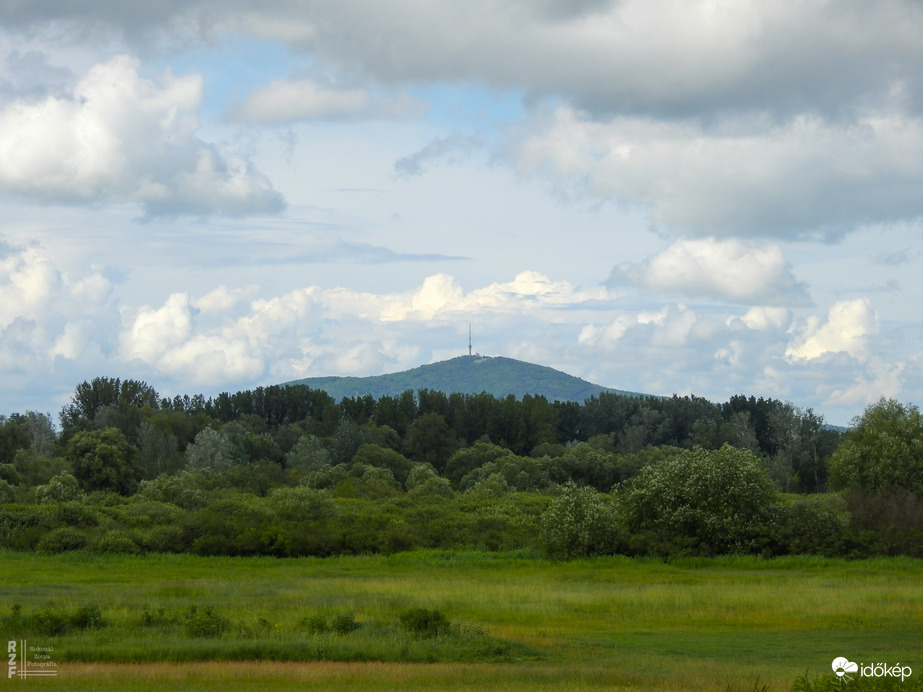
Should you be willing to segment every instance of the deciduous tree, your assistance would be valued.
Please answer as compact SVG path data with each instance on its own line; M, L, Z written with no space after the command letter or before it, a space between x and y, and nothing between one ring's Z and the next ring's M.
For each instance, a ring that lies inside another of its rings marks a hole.
M86 491L109 490L125 495L133 493L138 485L139 473L135 461L137 451L117 428L106 428L101 430L82 431L75 434L67 445L65 455L82 489Z
M828 461L831 485L835 488L856 488L871 492L898 488L910 491L919 497L923 497L923 418L917 406L883 398L867 407L862 415L853 422L853 426Z

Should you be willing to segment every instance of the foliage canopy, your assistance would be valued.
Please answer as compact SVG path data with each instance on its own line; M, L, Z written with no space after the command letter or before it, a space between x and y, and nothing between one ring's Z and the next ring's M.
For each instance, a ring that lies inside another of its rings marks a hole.
M866 408L829 459L830 483L835 488L851 488L873 491L892 489L905 489L923 498L923 417L918 407L883 398Z

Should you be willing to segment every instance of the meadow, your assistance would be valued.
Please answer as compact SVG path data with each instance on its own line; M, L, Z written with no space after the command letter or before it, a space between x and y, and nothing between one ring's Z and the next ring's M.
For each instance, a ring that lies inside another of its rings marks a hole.
M416 551L391 555L291 559L198 557L186 555L109 556L75 552L52 556L0 552L0 635L51 648L58 677L7 682L11 685L68 690L425 690L790 690L798 676L836 683L830 664L835 657L912 666L915 675L896 689L915 689L923 674L923 561L907 558L882 558L851 561L812 557L679 559L670 562L611 557L557 563L530 553Z

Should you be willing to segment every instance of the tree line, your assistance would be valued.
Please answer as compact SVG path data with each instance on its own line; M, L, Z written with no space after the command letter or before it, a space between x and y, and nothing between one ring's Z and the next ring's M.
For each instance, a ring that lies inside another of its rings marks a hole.
M29 411L0 419L0 547L51 552L68 549L293 555L400 550L415 547L538 548L560 557L599 553L653 554L750 552L847 554L918 553L923 545L923 429L917 408L882 399L846 434L826 426L820 415L779 400L739 395L720 405L698 397L642 397L604 393L579 404L526 395L520 399L423 390L392 396L333 399L324 392L301 385L263 387L231 394L162 397L145 382L100 377L78 385L55 426L50 415Z

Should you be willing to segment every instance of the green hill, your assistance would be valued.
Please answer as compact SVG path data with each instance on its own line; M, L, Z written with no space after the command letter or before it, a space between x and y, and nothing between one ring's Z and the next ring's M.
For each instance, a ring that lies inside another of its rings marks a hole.
M424 389L453 393L475 394L485 392L501 399L511 394L519 398L526 394L542 395L551 400L583 402L590 397L605 392L642 396L635 393L603 387L550 368L503 357L462 356L452 359L418 367L404 372L366 377L319 377L296 380L284 384L303 384L314 389L324 390L335 399L370 395L375 398L398 395L408 390L416 391Z

